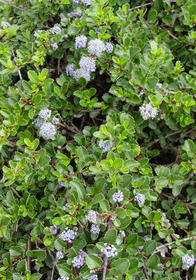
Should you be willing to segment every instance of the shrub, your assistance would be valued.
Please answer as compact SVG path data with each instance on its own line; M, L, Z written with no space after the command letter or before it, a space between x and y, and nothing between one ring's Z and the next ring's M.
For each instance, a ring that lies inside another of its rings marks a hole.
M196 34L194 30L196 21L194 0L181 1L157 0L150 3L144 1L108 0L74 1L70 0L16 1L1 4L0 53L1 70L0 115L1 180L0 185L0 246L1 262L0 277L4 280L15 279L103 280L118 279L196 279L195 260L196 238L195 230L196 191L194 187L196 167L195 120L196 73L195 54Z

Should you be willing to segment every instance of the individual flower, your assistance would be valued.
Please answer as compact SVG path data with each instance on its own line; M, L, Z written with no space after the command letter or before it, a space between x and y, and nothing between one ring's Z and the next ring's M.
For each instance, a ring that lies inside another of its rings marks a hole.
M69 203L66 203L62 208L62 210L67 211L68 206L69 208Z
M46 122L49 118L50 118L51 114L52 111L46 108L45 108L41 110L40 111L38 115L39 117L45 119Z
M73 0L73 5L78 5L79 4L79 0Z
M102 26L101 26L98 28L94 27L95 33L97 35L99 35L102 28Z
M74 231L66 227L64 231L60 234L59 238L62 239L62 240L67 242L70 243L74 240L76 235L77 235L77 232Z
M66 67L66 74L69 76L73 76L74 72L74 66L76 66L72 63L70 64Z
M105 49L107 53L112 53L113 51L113 45L110 43L106 43L105 45Z
M45 124L44 122L40 129L39 133L43 138L48 139L54 139L54 137L56 133L56 129L54 125L49 122L46 122Z
M97 222L97 212L93 211L94 210L89 210L88 215L85 216L86 219L90 222L96 224Z
M67 277L61 276L61 277L56 280L70 280L69 277Z
M109 245L106 243L104 243L105 248L103 249L101 249L101 253L102 251L107 258L111 257L115 257L117 255L116 248L114 245Z
M8 22L2 21L1 24L2 28L6 29L4 28L7 27L7 28L10 27L10 23Z
M119 191L115 193L112 195L112 199L116 202L121 202L122 201L124 197L122 192L119 190Z
M40 118L40 116L39 116L31 123L33 124L37 127L40 128L43 124L43 123Z
M44 30L39 29L34 33L34 37L39 38L39 34L37 33L40 33Z
M83 77L87 82L90 81L90 72L85 70L81 68L79 70L78 68L75 72L74 70L73 76L77 82L79 79L79 78Z
M140 206L144 206L143 205L145 201L145 195L141 194L142 193L137 193L134 198L134 200L138 202Z
M94 59L90 57L82 56L79 62L80 68L82 68L84 71L93 72L96 70L95 61Z
M164 84L161 83L157 83L155 87L155 89L162 89L162 85Z
M89 41L87 49L88 49L88 51L91 55L100 56L103 51L105 51L105 44L99 39L95 39L90 41Z
M56 253L56 258L59 259L63 259L64 257L64 256L63 252L59 251Z
M141 115L144 120L146 120L150 118L154 119L156 116L158 112L156 108L154 108L149 102L148 104L144 104L139 108Z
M66 187L64 188L68 187L68 184L64 184L66 183L62 180L59 180L58 183L59 188Z
M99 225L92 224L91 229L92 230L90 230L92 234L99 234L100 230L100 229Z
M52 34L61 34L61 28L58 26L54 26L51 30Z
M75 40L75 47L76 49L85 48L86 47L87 37L83 35L79 35L81 36L77 36Z
M109 140L105 140L101 139L99 142L99 148L103 148L103 152L108 152L113 146L113 142L111 141L110 143Z
M57 226L55 225L51 226L50 225L50 230L53 235L56 235L57 231Z
M58 49L58 44L56 43L52 43L54 44L51 44L52 49L55 51Z
M98 276L96 275L94 275L89 278L86 280L98 280Z
M84 258L80 255L77 255L79 256L74 257L72 261L73 267L80 268L83 266L84 262Z
M188 270L191 266L193 266L195 262L195 259L193 255L190 256L187 254L183 256L182 259L182 263L186 265L185 266L187 267Z
M125 238L126 236L125 231L121 230L120 230L118 234L118 237L121 238Z
M82 0L82 3L85 5L90 5L91 4L91 0Z
M51 122L52 122L52 124L58 125L60 121L59 120L58 118L54 117Z

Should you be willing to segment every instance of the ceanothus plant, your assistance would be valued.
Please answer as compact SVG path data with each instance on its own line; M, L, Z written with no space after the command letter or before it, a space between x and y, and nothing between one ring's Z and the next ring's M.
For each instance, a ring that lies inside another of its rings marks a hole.
M196 22L194 1L147 1L109 0L70 0L22 1L17 0L13 3L3 1L0 10L1 17L0 24L0 86L0 170L1 174L0 183L0 276L1 280L34 279L83 280L192 279L196 279L196 236L195 232L196 200L195 182L196 166L195 122L196 72L194 51L196 36L194 29Z

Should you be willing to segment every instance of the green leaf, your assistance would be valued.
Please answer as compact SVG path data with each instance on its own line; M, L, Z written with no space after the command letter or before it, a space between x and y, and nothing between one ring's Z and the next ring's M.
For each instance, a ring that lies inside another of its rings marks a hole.
M70 185L72 188L72 190L76 190L77 194L78 192L78 196L80 199L84 199L85 195L85 190L82 184L76 181L72 181L71 180Z
M158 263L160 262L159 257L155 254L151 256L150 257L147 262L147 267L153 269L157 268Z
M156 242L153 240L149 241L145 244L145 245L143 249L144 252L148 255L152 254L155 250L156 248Z
M123 219L126 217L126 213L125 209L118 207L117 209L116 207L115 213L117 214L118 218Z
M122 275L128 271L130 264L129 260L124 258L121 258L121 259L111 262L111 267L116 268L119 272Z
M32 83L36 84L40 83L39 82L38 76L35 71L29 70L27 74L28 74L28 77Z
M155 22L158 14L156 10L154 9L153 9L149 11L148 16L147 18L148 22L153 22L151 23Z
M92 254L88 254L85 260L86 260L86 263L89 269L92 269L90 270L95 269L101 267L103 263L103 261L100 257L96 257L98 256Z
M32 251L27 251L26 254L28 256L36 259L41 262L45 260L46 258L46 250L30 250Z
M104 238L104 242L108 243L109 244L115 244L116 242L117 234L117 230L113 228L109 230L108 230L105 235Z
M93 199L92 204L96 204L104 200L105 198L103 194L99 194L95 195Z
M13 257L21 257L24 253L24 251L22 247L18 246L12 246L9 251L10 252L10 256Z

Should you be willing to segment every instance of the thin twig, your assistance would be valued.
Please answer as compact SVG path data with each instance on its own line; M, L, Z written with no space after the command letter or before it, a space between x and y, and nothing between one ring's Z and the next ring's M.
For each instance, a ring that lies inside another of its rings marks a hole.
M12 187L10 187L11 189L18 198L20 199L21 197L17 191Z
M0 2L6 5L11 6L17 9L24 11L24 9L16 6L5 1L4 0L0 0Z
M70 131L77 134L78 132L71 128L67 125L65 124L59 123L57 124L67 129L67 130L71 130Z
M153 253L153 254L157 253L160 249L167 247L175 243L177 242L175 241L182 242L183 242L196 239L196 236L195 238L193 237L188 237L190 238L186 238L179 240L173 241L169 243L167 243L156 248L156 249Z
M154 3L151 2L149 3L143 4L129 9L129 11L131 11L142 7L151 5Z
M27 252L31 250L31 238L29 232L27 238L28 238L27 243ZM29 256L27 256L27 269L30 273L31 271L31 261Z
M105 280L106 278L108 263L108 258L105 254L103 264L103 269L102 280ZM108 230L112 228L112 224L109 216L107 227L107 231Z
M144 261L143 260L143 265L142 269L146 278L146 279L150 280L149 276L148 275L147 269Z

